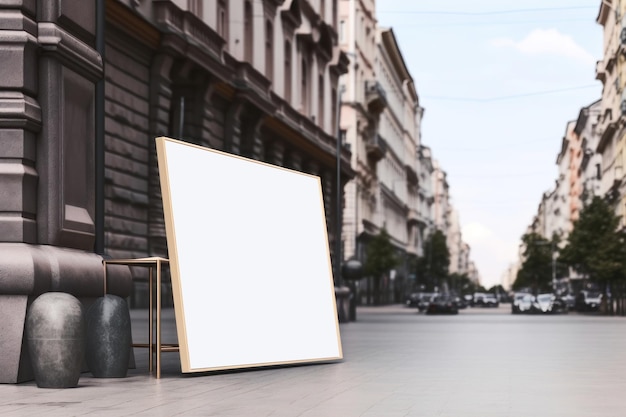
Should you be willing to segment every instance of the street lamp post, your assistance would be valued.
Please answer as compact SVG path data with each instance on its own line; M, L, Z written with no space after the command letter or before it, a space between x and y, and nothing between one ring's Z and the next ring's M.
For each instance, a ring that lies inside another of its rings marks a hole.
M556 261L554 244L554 240L552 240L551 244L551 248L552 268L552 285L554 294L556 295L557 291L556 278Z
M335 130L336 128L336 214L335 218L336 222L335 239L335 255L336 259L335 266L335 281L337 286L341 286L343 284L341 276L342 251L341 250L342 243L341 239L342 233L342 206L341 183L341 155L342 141L340 125L340 119L342 99L342 95L345 89L342 84L337 95L336 122Z
M341 290L335 294L340 294L339 299L338 318L339 322L343 322L347 321L344 308L345 297L342 288L343 284L341 267L342 261L342 204L341 181L341 156L342 140L340 126L340 118L342 98L344 87L341 86L337 95L336 122L336 195L335 222L335 261L334 268L335 286ZM350 297L349 292L347 297Z

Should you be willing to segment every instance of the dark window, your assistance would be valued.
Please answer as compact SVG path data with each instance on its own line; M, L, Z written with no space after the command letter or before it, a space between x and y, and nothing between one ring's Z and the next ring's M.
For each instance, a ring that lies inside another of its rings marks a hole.
M273 61L274 57L273 48L273 26L271 22L267 20L266 25L266 38L265 69L266 77L271 81L273 81Z
M331 118L332 124L330 130L333 134L333 135L337 134L337 128L338 130L337 121L337 92L336 88L332 88L331 93L331 112L332 110Z
M291 66L292 58L291 44L289 41L285 41L284 54L284 70L285 84L284 89L285 87L284 97L287 102L291 102L292 78L292 64Z
M304 115L308 115L308 82L307 63L304 57L301 61L301 111Z
M252 64L253 58L253 14L252 5L250 1L246 1L244 8L244 60Z
M188 10L195 15L201 18L202 18L202 10L203 12L202 4L202 0L188 0Z
M320 74L318 78L318 125L324 130L324 95L325 97L324 90L324 77Z
M602 175L601 170L601 166L600 164L596 164L596 179L600 180Z
M228 2L225 0L219 0L217 6L217 31L222 38L228 42Z

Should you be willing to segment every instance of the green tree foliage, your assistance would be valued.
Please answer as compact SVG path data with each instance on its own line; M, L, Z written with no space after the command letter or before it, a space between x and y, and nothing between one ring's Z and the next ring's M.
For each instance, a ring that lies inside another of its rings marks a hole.
M430 238L429 241L430 257L429 261L430 265L430 272L432 276L440 280L444 279L448 276L450 261L450 254L447 245L447 241L445 235L440 230L436 230Z
M561 253L561 260L599 285L602 290L606 290L606 284L617 283L623 279L626 266L626 245L623 233L617 231L619 220L610 204L599 197L594 197L590 204L581 211L580 217L574 225L574 229L568 238L568 243Z
M489 293L498 294L506 294L507 292L504 288L503 286L498 284L491 287L488 291Z
M391 242L388 232L384 228L368 243L366 251L366 258L364 268L366 274L374 277L374 303L379 304L380 296L380 284L383 277L387 273L399 263L395 253L395 249Z
M513 285L513 290L518 290L526 288L530 288L534 293L550 291L552 287L552 253L553 243L536 233L530 233L522 235L522 241L525 248L523 254L524 260Z
M472 294L475 292L479 292L484 289L479 285L471 281L467 274L451 273L448 277L448 281L450 289L458 294Z
M447 278L449 269L450 257L445 235L439 230L437 230L426 239L424 247L424 256L417 259L417 275L425 286L430 290L435 286L441 285L441 281Z

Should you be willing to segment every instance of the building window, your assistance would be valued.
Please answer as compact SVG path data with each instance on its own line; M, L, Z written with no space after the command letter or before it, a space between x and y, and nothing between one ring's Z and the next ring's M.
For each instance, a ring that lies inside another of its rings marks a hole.
M304 115L308 115L308 81L307 64L306 60L302 57L301 64L301 111Z
M266 77L271 81L273 81L273 61L274 57L273 48L273 26L271 22L267 20L266 24L266 28L265 53L265 69Z
M228 42L228 2L225 0L219 0L217 4L217 32L222 38Z
M337 121L337 100L338 100L337 96L337 92L336 88L332 88L331 93L331 121L332 123L331 128L331 132L333 132L333 135L337 134L337 128L338 130ZM344 135L345 138L345 131L342 131Z
M203 12L202 4L202 0L188 0L188 10L195 15L201 18L202 18L202 10Z
M324 92L325 88L324 83L324 78L321 73L318 78L318 125L324 130L324 98L325 96Z
M250 1L246 1L244 8L244 60L250 63L254 62L253 61L253 12L252 5Z
M345 20L341 20L339 24L339 39L340 43L345 43L346 41L345 31L346 29L346 24Z
M596 178L597 180L601 180L602 175L601 170L601 166L600 164L596 164Z
M284 90L285 88L284 96L285 100L290 103L291 101L292 79L292 55L291 44L289 41L285 41L284 52L284 77L285 83Z

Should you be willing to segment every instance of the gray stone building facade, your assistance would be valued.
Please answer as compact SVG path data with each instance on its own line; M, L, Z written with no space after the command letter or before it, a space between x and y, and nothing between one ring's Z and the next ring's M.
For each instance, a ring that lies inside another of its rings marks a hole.
M331 250L335 247L336 167L336 135L272 90L272 78L230 54L224 37L195 14L193 8L184 11L173 1L0 0L0 313L3 319L0 325L0 383L13 383L32 378L23 340L24 320L29 302L45 291L64 291L78 296L86 305L102 293L102 257L167 256L167 251L154 139L163 135L321 176ZM279 19L292 44L325 64L330 78L331 103L336 101L337 80L347 69L348 58L338 50L335 26L322 20L308 1L264 0L263 5L271 19ZM109 271L108 289L115 294L131 297L132 302L140 305L147 295L134 285L143 272L121 267ZM342 148L341 188L352 176L349 149ZM305 20L317 24L299 32L298 27ZM198 178L198 192L202 192L201 181L222 179ZM245 239L245 230L233 230ZM336 107L326 110L336 115Z

